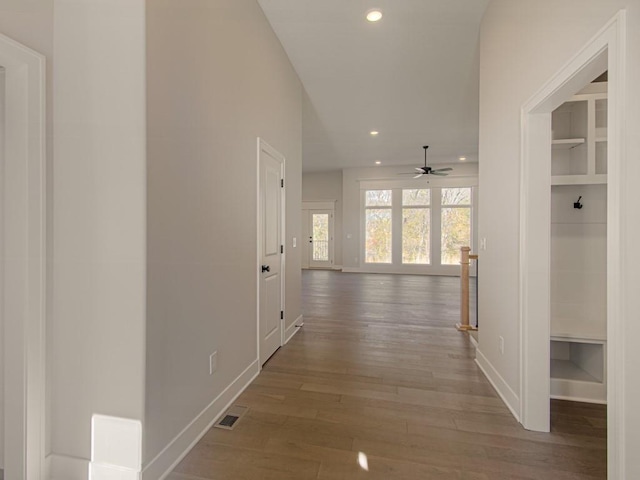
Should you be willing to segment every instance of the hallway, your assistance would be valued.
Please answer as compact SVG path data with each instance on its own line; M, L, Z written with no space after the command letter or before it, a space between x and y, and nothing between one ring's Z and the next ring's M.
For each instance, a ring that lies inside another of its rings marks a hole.
M459 312L459 279L451 277L351 274L327 271L303 271L304 328L269 360L261 373L235 403L251 408L232 431L212 428L168 478L172 480L229 479L433 479L606 479L606 407L552 401L552 434L525 432L511 415L474 362L474 349L468 338L454 328Z

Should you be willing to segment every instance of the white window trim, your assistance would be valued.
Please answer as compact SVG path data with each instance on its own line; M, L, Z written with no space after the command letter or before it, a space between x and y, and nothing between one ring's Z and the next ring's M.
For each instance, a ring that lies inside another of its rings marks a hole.
M474 176L429 179L427 183L423 181L409 180L359 180L360 188L360 263L357 271L369 273L415 274L453 276L460 276L460 265L441 265L441 200L440 192L442 188L472 188L471 223L471 245L472 252L477 252L478 179ZM395 218L402 218L402 189L414 189L418 188L428 188L432 189L430 206L431 216L431 235L430 254L431 264L402 264L401 240L402 230L401 222L393 221L392 226L394 230L392 256L393 264L365 263L366 254L365 249L366 240L365 209L365 190L392 190L393 200L391 209L397 212ZM475 264L470 274L475 275ZM432 192L437 189L437 196Z

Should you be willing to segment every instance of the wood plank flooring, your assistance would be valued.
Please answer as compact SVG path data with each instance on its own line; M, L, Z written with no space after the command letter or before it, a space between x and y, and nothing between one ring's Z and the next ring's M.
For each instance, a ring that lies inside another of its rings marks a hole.
M606 478L606 407L566 402L552 402L552 433L527 432L517 423L474 363L474 349L467 336L454 329L459 313L459 283L458 278L391 275L349 274L327 271L303 271L303 292L304 328L269 360L260 375L235 403L251 407L233 431L211 429L168 478L172 480L232 479L236 480L439 479L478 480L523 479L565 480Z

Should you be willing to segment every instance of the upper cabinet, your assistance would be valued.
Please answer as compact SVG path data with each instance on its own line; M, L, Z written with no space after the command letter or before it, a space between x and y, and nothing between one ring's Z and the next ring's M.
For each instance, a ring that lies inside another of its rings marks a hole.
M552 115L552 146L551 185L607 184L607 82L598 82L589 84L581 91L555 110Z

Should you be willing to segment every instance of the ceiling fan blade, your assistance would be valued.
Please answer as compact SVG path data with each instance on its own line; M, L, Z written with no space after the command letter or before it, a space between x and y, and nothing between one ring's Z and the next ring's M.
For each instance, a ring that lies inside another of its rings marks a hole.
M432 171L440 172L451 171L453 170L453 168L447 167L445 168L433 169Z
M429 173L432 175L442 176L446 176L449 174L439 171L433 171L433 170Z
M421 173L420 173L414 176L413 178L421 178L424 174L424 172L423 172Z
M415 170L419 172L423 172L423 167L415 167Z
M416 175L416 173L414 172L404 172L400 173L397 173L397 175Z

